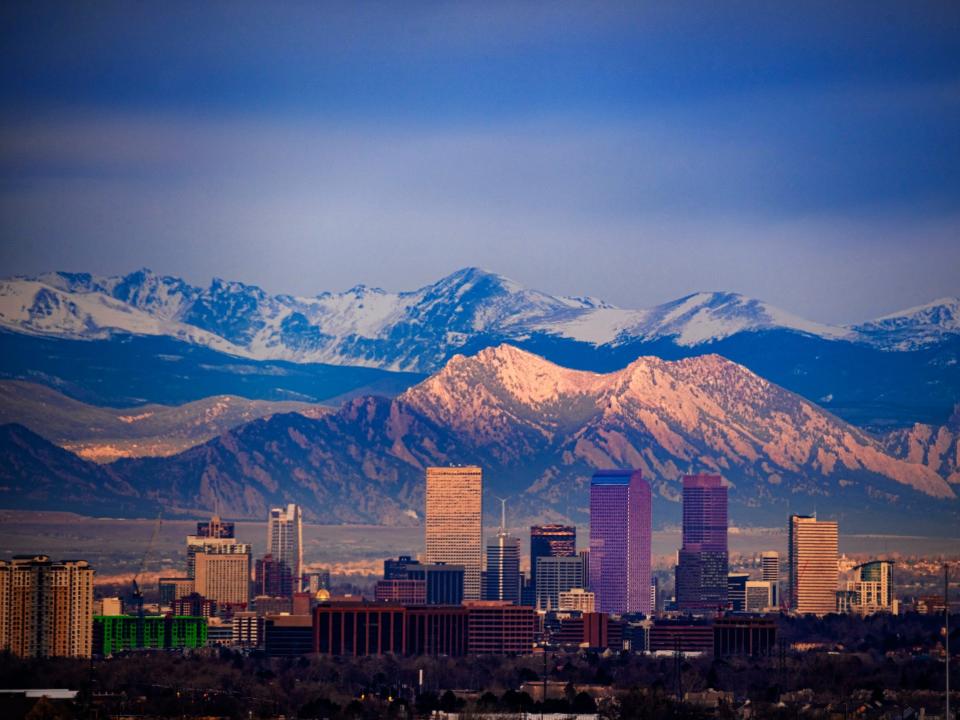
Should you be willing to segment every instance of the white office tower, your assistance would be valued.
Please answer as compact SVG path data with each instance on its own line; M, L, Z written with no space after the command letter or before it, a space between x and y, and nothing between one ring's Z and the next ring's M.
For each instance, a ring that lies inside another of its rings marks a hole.
M300 507L295 504L289 504L284 508L274 508L270 510L268 525L267 545L274 562L281 564L289 570L292 585L290 593L299 592L301 588L303 570L302 547L302 520Z

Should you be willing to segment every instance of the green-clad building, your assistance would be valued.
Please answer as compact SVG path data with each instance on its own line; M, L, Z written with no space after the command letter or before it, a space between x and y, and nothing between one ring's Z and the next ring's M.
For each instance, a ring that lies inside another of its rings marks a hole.
M205 646L207 641L207 618L190 616L146 616L142 619L143 623L142 642L138 642L138 624L140 620L137 616L123 615L119 616L93 616L93 655L108 656L122 651L136 649L167 649L196 648Z

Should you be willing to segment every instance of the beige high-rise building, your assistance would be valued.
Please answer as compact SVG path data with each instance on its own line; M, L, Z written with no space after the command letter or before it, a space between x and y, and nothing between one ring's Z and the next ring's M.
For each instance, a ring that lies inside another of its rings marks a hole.
M481 598L481 579L483 544L482 539L482 469L477 466L457 467L427 467L426 475L425 561L431 563L442 562L464 566L464 600L472 600Z
M214 600L219 603L244 604L249 605L250 597L251 549L249 544L237 543L231 545L211 546L195 554L195 567L194 588L196 592L208 599Z
M12 562L0 561L0 649L9 649L13 654L23 657L90 657L92 649L93 587L94 571L85 560L53 562L46 555L15 557Z
M790 519L788 544L789 560L789 596L791 609L797 613L821 615L836 612L836 594L838 587L838 526L836 521L822 521L810 516L791 515Z

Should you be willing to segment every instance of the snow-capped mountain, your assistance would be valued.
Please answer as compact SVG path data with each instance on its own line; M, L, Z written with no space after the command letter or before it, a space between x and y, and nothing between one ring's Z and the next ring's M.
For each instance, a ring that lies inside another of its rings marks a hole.
M312 518L324 521L406 523L422 517L424 467L437 464L477 463L485 469L485 493L509 497L518 518L586 520L588 478L596 468L639 466L654 487L656 524L677 522L681 474L693 470L719 471L731 485L731 510L738 525L780 525L789 512L829 508L849 532L879 530L885 523L922 517L931 529L955 526L960 508L954 489L930 467L890 456L879 441L798 396L717 355L706 355L674 361L642 356L621 371L598 373L563 368L515 347L504 345L451 359L441 371L395 398L367 397L351 400L334 413L313 419L295 413L254 421L172 457L120 460L97 471L174 511L198 512L216 507L233 517L258 517L272 504L298 501ZM0 487L27 487L19 473L21 440L0 445Z
M557 297L523 287L507 278L469 267L413 292L392 292L360 285L343 292L304 297L268 294L256 286L216 279L205 289L143 269L125 276L103 278L81 273L52 273L0 282L0 327L16 332L85 339L101 339L118 332L146 335L166 335L246 358L358 365L419 372L433 372L456 352L470 351L506 340L519 343L539 336L611 349L640 342L666 341L680 348L695 348L749 332L780 330L825 340L870 344L889 350L913 349L960 332L956 299L849 328L812 323L761 301L734 293L716 292L698 293L645 310L620 309L593 298Z
M927 304L900 311L854 327L855 331L867 340L885 348L897 350L910 350L937 344L946 337L960 335L960 297L945 297Z

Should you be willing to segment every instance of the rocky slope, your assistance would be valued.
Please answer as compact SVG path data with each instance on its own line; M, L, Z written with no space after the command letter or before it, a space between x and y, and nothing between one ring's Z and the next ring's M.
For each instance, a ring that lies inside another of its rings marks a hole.
M960 405L958 405L949 421L944 425L939 427L918 423L909 428L894 430L883 436L882 442L886 451L893 456L929 467L953 486L960 486Z
M0 425L0 504L7 509L52 510L68 510L93 515L116 516L137 516L155 513L157 504L133 484L128 482L108 469L82 459L42 438L20 424Z
M441 371L392 400L372 397L352 399L335 413L314 420L292 413L249 423L197 447L167 458L116 461L106 471L136 487L139 494L188 513L220 507L225 515L259 517L273 502L301 502L311 519L332 522L416 522L422 513L423 469L430 464L477 463L484 467L488 495L510 495L513 512L523 518L586 520L588 478L594 469L625 465L641 467L655 489L658 524L678 520L679 476L690 470L717 470L730 482L733 520L742 525L781 525L788 512L822 511L842 518L849 529L880 530L895 518L905 531L920 518L929 528L951 526L957 519L958 502L952 487L931 468L890 456L877 440L799 397L716 355L670 362L644 356L618 372L604 374L563 368L506 344L468 357L456 356Z

